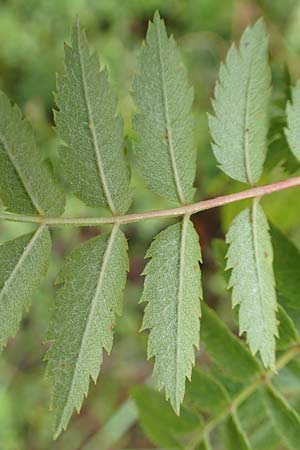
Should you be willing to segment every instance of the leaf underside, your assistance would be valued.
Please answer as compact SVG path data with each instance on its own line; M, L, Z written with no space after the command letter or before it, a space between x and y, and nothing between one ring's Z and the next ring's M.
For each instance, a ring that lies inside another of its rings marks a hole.
M57 76L57 88L56 101L59 111L55 111L55 120L58 134L65 144L60 150L61 159L65 174L74 193L89 206L96 207L107 207L115 214L121 214L126 212L131 202L131 191L129 185L129 169L125 158L123 136L123 122L120 116L116 116L117 101L108 82L108 75L106 70L100 70L97 54L90 54L85 33L81 30L78 21L72 29L72 47L65 45L65 74Z
M296 158L300 161L300 143L299 139L300 133L300 80L298 80L297 84L292 90L292 97L291 101L287 103L287 110L286 108L287 116L287 128L285 129L285 133L291 150Z
M24 310L28 310L30 305L32 295L40 283L47 271L51 250L51 239L48 229L44 227L40 227L36 232L23 235L13 240L6 242L0 246L0 315L1 319L0 336L0 351L6 345L8 338L15 335L18 329Z
M225 63L220 66L219 80L216 85L213 103L214 116L209 116L209 126L213 141L212 145L213 151L221 169L228 175L234 179L252 185L258 181L262 173L267 147L266 142L268 127L268 106L270 95L271 72L268 63L268 40L262 18L253 26L246 29L242 37L238 48L233 44L228 52Z
M150 329L148 341L148 358L155 357L153 376L158 388L165 390L166 397L170 402L176 413L179 413L181 403L184 397L186 376L190 379L193 365L195 361L194 348L199 346L200 316L200 300L202 296L200 267L201 255L198 236L191 222L186 217L183 221L169 227L156 236L147 253L146 257L151 258L146 267L144 272L146 276L142 300L148 302L145 311L142 329Z
M121 315L122 305L122 298L128 267L127 242L123 233L115 226L110 235L102 235L88 241L73 251L67 260L57 282L64 284L58 289L54 312L49 334L49 339L51 346L47 354L48 365L47 376L51 379L53 386L52 404L55 415L55 438L66 427L74 409L80 410L83 399L88 393L90 376L96 383L103 357L103 349L110 353L113 342L113 329L115 325L116 315Z
M267 220L262 209L256 200L251 207L244 210L235 218L230 227L226 240L229 245L227 256L227 269L232 269L229 285L232 290L232 301L233 307L239 304L239 320L240 334L246 331L248 344L254 355L258 350L265 366L275 369L275 336L278 336L276 317L277 306L273 268L273 253Z
M170 200L181 203L186 203L192 200L194 192L193 184L196 170L196 155L194 141L194 123L191 113L191 108L193 100L193 90L188 87L186 73L182 63L173 37L168 38L164 24L157 12L154 17L154 22L149 24L146 40L139 57L140 74L135 77L133 88L133 95L138 111L133 120L134 127L138 135L138 139L134 147L137 160L146 183L151 190Z
M42 158L42 154L37 147L33 131L29 122L25 119L23 119L21 111L16 105L12 106L8 98L4 93L0 92L0 180L0 196L5 207L11 212L32 215L38 214L42 216L60 216L64 210L65 200L63 193L53 177L50 167Z

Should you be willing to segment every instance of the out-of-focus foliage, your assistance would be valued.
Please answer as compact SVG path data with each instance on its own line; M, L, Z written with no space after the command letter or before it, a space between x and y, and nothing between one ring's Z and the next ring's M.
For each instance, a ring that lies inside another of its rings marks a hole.
M175 34L178 46L188 71L188 77L195 90L194 115L196 121L198 165L196 183L200 198L242 190L242 184L227 179L217 168L210 148L206 112L211 110L210 101L218 70L231 41L240 37L241 30L260 15L264 15L270 35L271 64L273 83L267 174L263 174L263 182L271 182L297 172L297 165L288 152L283 130L285 126L284 106L289 94L290 83L294 83L300 74L300 6L298 0L23 0L1 0L0 8L0 88L21 105L32 121L39 141L55 166L57 156L57 139L52 129L54 100L51 93L55 86L55 71L62 73L63 63L62 41L68 39L70 26L77 14L87 31L90 42L108 69L109 76L120 99L118 110L124 117L126 133L132 138L131 121L134 105L129 92L137 65L137 54L149 20L157 8L165 20L169 30ZM115 347L110 358L104 358L101 378L90 394L80 416L75 417L68 431L53 444L51 418L47 410L50 396L48 383L43 379L44 365L41 361L46 351L45 342L53 296L52 284L62 264L62 257L80 242L99 233L97 229L84 229L69 233L69 229L53 231L55 246L48 278L35 296L30 313L24 318L20 332L9 344L0 361L0 447L6 450L67 450L104 448L101 432L103 424L114 414L128 395L129 386L142 384L151 372L150 364L145 363L146 341L144 334L139 334L142 307L137 304L141 292L143 256L151 240L164 224L156 220L127 226L131 264L124 305L124 316L117 322ZM211 242L213 238L223 237L233 217L246 206L243 202L226 206L222 209L197 215L193 218L203 249L205 264L203 280L206 300L236 333L236 313L232 312L223 277L217 269L217 252L212 250ZM109 421L105 429L107 449L143 448L158 444L159 433L149 429L156 414L153 402L153 415L140 420L142 427L135 425L137 413L130 402L128 409ZM261 393L257 391L240 407L239 420L245 430L251 434L251 445L255 450L283 448L269 419L263 420L265 409ZM268 218L300 248L300 211L290 206L299 202L299 192L295 189L265 198L262 202ZM300 367L296 360L281 370L276 384L288 397L295 410L299 413ZM232 383L223 371L217 370L218 362L210 359L208 344L203 343L196 363L205 371L211 368L218 383L222 383L231 397L241 388L240 382ZM138 210L157 209L169 206L168 202L146 191L134 166L133 181L135 189L134 209ZM30 225L0 223L0 238L2 242L33 230ZM99 214L69 194L68 214ZM295 294L289 294L284 277L280 281L279 291L284 307L294 301ZM137 387L133 392L140 411L152 388ZM176 442L181 431L168 405L164 404L170 431L175 426ZM212 449L222 449L223 437L220 432L213 435ZM184 433L192 433L195 417L181 423ZM293 318L295 327L299 332L300 316L295 309L286 308ZM276 257L276 243L280 236L276 235L273 243ZM132 152L129 142L127 148L130 160ZM257 370L249 360L249 370ZM278 243L278 252L286 244ZM124 429L123 435L114 431ZM152 401L158 393L150 395Z

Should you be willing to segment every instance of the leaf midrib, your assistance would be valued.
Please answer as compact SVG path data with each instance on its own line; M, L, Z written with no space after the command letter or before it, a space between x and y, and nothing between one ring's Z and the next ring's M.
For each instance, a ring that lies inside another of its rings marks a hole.
M164 111L165 118L166 124L166 128L168 139L168 147L171 163L172 170L176 188L178 198L181 204L186 204L186 200L181 184L179 174L177 169L173 139L173 135L171 127L170 120L168 104L167 100L166 83L164 66L162 56L162 52L160 31L158 26L155 27L157 33L158 45L160 70L161 78L162 91Z
M23 177L22 172L19 168L18 162L17 162L12 153L10 150L11 147L2 133L0 133L0 140L2 143L7 155L21 182L23 186L25 191L36 210L41 216L46 216L46 214L41 208L39 204L36 200L34 194L35 193L27 183L26 179Z
M261 272L260 267L260 262L258 246L257 227L257 213L258 199L254 199L253 201L252 210L252 220L251 222L254 255L255 265L255 269L257 276L259 291L259 302L261 309L261 313L263 320L264 325L266 323L265 318L264 307L263 303L262 280ZM264 331L266 331L265 326L264 327Z
M181 324L182 308L183 296L184 274L185 260L186 238L188 229L189 221L189 216L185 215L183 219L182 224L181 236L180 251L180 256L179 277L178 282L177 305L177 316L176 339L176 346L175 359L176 363L175 382L175 387L176 391L175 396L175 408L178 413L180 407L181 399L178 399L179 386L178 385L180 376L179 375L180 362L182 359L180 355L181 345L180 339L182 334L181 331Z
M30 252L32 249L37 240L40 236L46 227L47 226L41 225L38 229L34 234L33 236L27 245L25 249L17 263L5 283L0 293L0 302L2 301L3 297L7 290L10 286L14 279L19 269L22 265L24 260Z
M69 405L70 396L73 390L74 384L78 369L78 363L81 358L81 354L87 335L88 335L91 321L98 303L99 294L100 294L105 273L106 273L106 267L108 263L110 256L111 250L116 236L119 229L119 225L117 223L113 228L107 244L99 274L99 277L94 296L90 304L90 311L89 311L83 335L81 341L76 362L74 368L72 379L68 392L67 399L65 403L57 429L55 436L59 436L60 432L64 427L64 417L66 409ZM103 350L103 344L102 347Z
M102 160L100 152L100 147L95 129L95 125L89 98L88 86L86 80L85 68L83 62L81 45L80 38L80 33L79 22L77 22L77 32L79 63L80 70L82 83L83 87L84 99L87 111L88 117L88 129L91 134L96 156L97 166L98 171L99 175L106 199L108 205L113 215L117 214L117 210L114 204L102 165Z
M252 51L251 53L251 57L250 58L249 65L250 71L249 69L250 74L248 74L246 84L246 102L244 118L244 138L245 160L245 167L246 177L250 185L253 185L254 183L252 179L250 160L249 143L249 128L248 124L249 118L249 104L250 102L249 97L249 93L251 81L252 77L251 76L252 70L251 70L253 55Z

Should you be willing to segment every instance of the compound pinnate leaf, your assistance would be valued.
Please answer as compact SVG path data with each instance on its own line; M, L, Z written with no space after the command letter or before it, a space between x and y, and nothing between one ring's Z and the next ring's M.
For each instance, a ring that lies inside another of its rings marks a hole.
M38 214L42 216L58 216L62 214L65 204L65 198L62 191L54 179L50 168L46 162L42 160L42 154L37 147L33 131L29 122L25 119L23 119L21 111L16 105L12 106L9 100L4 93L0 92L0 174L0 195L4 205L9 211L21 214Z
M290 407L290 406L278 391L273 387L269 386L265 391L265 398L268 410L273 422L276 431L280 436L290 450L299 450L300 434L300 418L296 411Z
M24 310L29 308L32 295L40 283L47 271L51 250L51 240L49 232L47 228L42 225L36 232L23 235L13 240L6 242L0 246L0 314L1 318L0 337L0 350L6 345L8 338L15 335L18 329Z
M74 193L87 204L93 207L108 207L113 214L126 212L131 202L131 190L129 186L129 171L124 152L123 131L123 122L120 116L116 116L117 100L110 87L106 70L100 71L99 61L95 54L90 54L86 37L77 20L72 32L72 47L65 45L65 74L57 77L57 87L56 102L59 108L59 112L55 111L55 118L58 134L65 144L60 150L64 171Z
M287 128L285 129L285 133L291 150L295 157L300 161L300 139L299 141L300 135L300 79L292 90L292 97L291 101L287 103L287 110L286 108L287 116Z
M227 55L225 64L221 65L218 81L215 90L213 104L214 116L209 116L209 125L213 141L212 147L216 158L222 170L233 179L253 185L258 181L262 173L267 149L266 140L268 128L268 107L270 92L271 73L268 64L268 39L263 21L261 19L252 27L248 27L242 37L238 48L233 44Z
M257 200L254 200L252 206L242 211L233 221L226 237L226 241L229 245L227 256L227 269L232 269L228 288L232 288L232 301L233 307L239 304L239 322L240 334L246 331L248 343L253 354L259 351L265 366L275 369L275 336L278 336L276 317L277 304L273 268L273 252L267 220L263 211Z
M231 332L228 327L224 324L213 310L203 303L202 308L201 341L205 342L205 347L210 355L228 376L235 380L244 381L258 374L260 370L260 368L256 360L242 342L235 336Z
M193 365L195 361L194 348L199 346L200 316L200 300L202 296L200 267L201 255L198 236L189 218L185 217L182 222L172 225L159 234L151 245L146 256L151 259L146 266L144 273L146 277L142 300L148 302L145 312L142 329L150 329L148 341L148 358L155 357L153 377L159 389L164 389L165 393L176 413L179 413L181 403L184 397L186 376L190 379Z
M110 235L102 235L88 241L73 251L67 260L58 280L63 286L58 290L52 323L50 327L49 339L52 343L47 355L48 365L47 374L53 385L52 403L56 418L55 425L55 438L66 426L75 407L79 412L84 397L88 392L90 376L96 382L102 361L104 348L109 354L113 343L113 329L115 324L116 316L121 314L122 306L122 296L125 285L128 267L127 242L125 236L115 225Z
M193 100L193 90L188 87L186 73L182 63L173 37L168 38L164 24L156 12L153 23L149 23L146 42L142 49L139 59L140 67L140 74L136 76L133 87L134 91L134 97L138 110L134 118L134 127L138 135L138 140L135 146L135 153L143 176L147 184L153 191L166 198L181 203L186 203L192 200L194 192L193 185L196 168L196 155L194 145L194 124L191 112L191 108Z

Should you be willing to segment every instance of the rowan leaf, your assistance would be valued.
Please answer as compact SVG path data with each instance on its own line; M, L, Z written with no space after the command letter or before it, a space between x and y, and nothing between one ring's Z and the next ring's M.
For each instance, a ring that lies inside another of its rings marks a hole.
M277 317L279 324L279 336L280 338L277 344L277 350L283 350L288 348L296 344L300 344L300 337L298 332L291 318L287 313L283 307L279 304Z
M135 144L135 154L143 176L149 188L163 197L179 203L186 203L192 200L194 192L193 184L196 170L196 156L194 142L194 123L191 113L191 108L193 100L193 90L188 86L186 72L183 66L173 37L168 37L164 24L158 13L155 13L153 23L149 23L146 41L142 48L139 58L140 73L135 77L133 88L133 95L138 111L133 120L134 127L138 135L138 140Z
M300 275L299 271L300 259L300 253L297 247L279 230L273 226L271 226L271 234L274 251L274 271L276 282L276 286L278 291L284 298L287 305L299 311L300 303L300 297L299 293L300 289Z
M290 149L299 162L300 160L300 144L299 140L300 134L300 81L299 79L296 85L292 90L291 95L291 101L288 101L286 110L287 116L287 127L285 131L286 136Z
M78 20L72 30L72 47L65 45L65 74L57 76L57 87L56 102L60 112L55 111L55 120L58 134L65 144L60 150L60 154L64 171L74 193L89 206L96 207L107 207L115 214L121 214L127 211L131 202L131 191L129 185L129 171L124 152L123 131L123 121L120 116L116 116L117 100L109 84L107 70L100 70L97 54L90 54L85 33L80 28Z
M40 283L47 271L51 250L51 239L47 227L41 226L36 232L23 235L13 240L3 243L0 247L0 314L1 318L0 337L0 351L6 345L8 338L15 335L18 329L24 310L28 310L30 305L32 295Z
M227 419L225 428L226 434L225 433L226 439L226 448L233 450L251 450L249 441L241 425L236 413L232 413Z
M111 234L105 234L89 240L73 251L67 260L57 282L64 284L58 289L53 318L50 328L49 337L51 345L47 355L48 365L47 374L53 385L52 403L55 415L55 438L66 426L75 407L79 412L84 397L88 392L90 376L96 383L102 361L103 348L110 354L113 342L113 329L115 325L116 315L121 315L122 305L122 295L125 285L128 267L127 242L125 236L115 225Z
M205 343L205 347L211 356L228 376L232 378L233 380L244 381L254 376L260 372L260 368L256 360L245 346L228 328L220 319L216 313L203 302L202 309L201 336L201 341Z
M187 384L186 391L186 397L187 403L195 406L198 410L210 413L216 414L227 407L228 407L230 400L229 396L224 386L216 379L213 376L198 369L193 369L191 382Z
M184 395L186 376L190 379L193 365L195 361L194 348L199 346L200 316L200 300L202 296L200 267L201 255L198 236L190 220L186 216L182 222L174 224L158 234L148 250L146 257L151 259L146 266L144 273L146 277L141 302L147 301L142 329L150 329L148 341L148 358L155 357L155 362L153 375L157 388L165 390L166 398L169 399L174 410L178 415Z
M214 116L209 116L209 126L213 141L212 145L213 151L221 169L228 175L234 179L251 185L255 184L261 176L266 155L267 147L266 141L268 128L268 106L270 95L271 72L268 63L268 39L263 21L259 19L254 26L246 29L240 41L239 48L233 43L226 57L225 64L221 64L219 78L215 90L213 103Z
M181 413L180 418L175 414L170 405L164 398L163 395L146 386L136 386L131 391L132 396L138 408L140 423L145 433L153 443L160 447L167 448L182 448L182 436L198 428L201 423L199 417L183 407Z
M65 198L63 192L56 182L49 166L42 158L42 154L38 148L35 139L33 131L29 122L22 117L22 113L17 105L12 106L8 98L4 93L0 92L0 174L0 196L5 207L11 212L22 214L38 214L42 216L58 216L62 214L65 204Z
M294 409L291 408L291 407L277 390L270 385L265 391L265 398L268 409L276 430L282 439L290 450L299 450L300 434L300 418Z
M227 269L232 269L231 275L228 287L232 289L232 301L233 307L239 304L239 324L240 334L246 332L248 343L253 354L259 351L265 366L275 369L275 336L278 336L276 317L277 306L273 268L273 253L267 220L263 211L257 200L254 200L252 206L242 211L233 221L226 237L229 248L227 255Z

